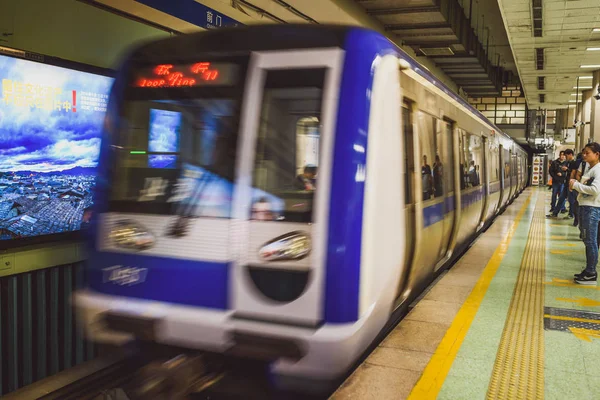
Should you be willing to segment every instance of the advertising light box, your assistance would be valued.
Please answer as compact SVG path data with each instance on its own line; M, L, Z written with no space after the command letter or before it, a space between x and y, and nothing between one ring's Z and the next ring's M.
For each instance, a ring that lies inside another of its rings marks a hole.
M102 128L113 78L106 76L0 55L0 80L2 85L0 95L0 241L60 234L80 230L93 202L92 191L94 185L100 146Z

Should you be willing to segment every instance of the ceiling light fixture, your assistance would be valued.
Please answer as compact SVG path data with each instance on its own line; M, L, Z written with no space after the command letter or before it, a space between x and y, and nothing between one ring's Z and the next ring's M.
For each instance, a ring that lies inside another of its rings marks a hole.
M600 68L600 64L595 64L597 65L580 65L580 68Z
M582 76L578 77L578 79L591 79L594 77L592 76Z
M585 90L592 89L592 86L574 86L573 89Z
M600 47L589 47L585 49L588 51L600 51Z
M572 93L571 96L582 96L582 93Z
M592 32L600 32L600 28L593 28Z

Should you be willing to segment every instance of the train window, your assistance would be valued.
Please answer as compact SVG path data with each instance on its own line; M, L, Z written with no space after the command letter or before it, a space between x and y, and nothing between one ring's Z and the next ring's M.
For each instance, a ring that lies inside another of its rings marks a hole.
M183 217L211 217L226 218L230 216L237 143L238 94L229 90L210 89L210 95L202 96L202 89L195 89L194 93L184 89L176 94L159 89L136 95L126 101L123 108L121 133L113 147L115 161L110 206L111 210L131 213L174 214Z
M461 189L479 186L481 183L481 174L480 167L482 164L483 151L482 153L482 139L478 136L461 130L460 136L461 158Z
M414 168L413 135L413 128L412 113L410 109L411 105L405 102L404 101L402 109L402 118L404 137L404 149L405 147L404 155L405 169L404 173L405 191L405 204L412 204L414 201L412 190L411 180L413 176Z
M420 144L421 156L421 175L423 201L426 201L434 197L435 191L432 165L436 159L436 118L423 112L419 112L417 122L418 135Z
M489 172L490 176L490 182L496 182L500 179L499 172L499 165L500 161L499 156L499 152L497 140L493 136L490 140L490 162L489 160L490 170Z
M436 134L436 154L433 166L433 177L434 197L441 197L446 193L452 191L452 183L454 179L452 175L453 155L452 146L452 125L449 121L441 120L436 120L437 125Z
M320 114L325 75L325 69L308 69L304 70L273 70L267 71L257 143L253 179L253 204L252 219L260 219L299 222L311 222L314 193L318 184L317 178L318 174L320 133ZM256 213L258 209L266 212Z
M510 163L510 151L504 147L503 152L504 165L503 167L504 171L505 187L508 187L510 184L510 170L511 172Z

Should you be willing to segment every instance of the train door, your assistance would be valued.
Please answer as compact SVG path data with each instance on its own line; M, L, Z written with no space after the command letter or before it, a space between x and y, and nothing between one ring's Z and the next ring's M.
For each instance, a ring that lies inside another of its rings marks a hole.
M513 149L510 149L509 152L506 165L507 165L507 172L509 183L509 194L507 200L510 204L514 196L515 190L514 160L514 156Z
M402 116L404 139L404 154L405 166L404 170L405 188L405 208L406 238L405 267L398 286L395 306L401 305L410 295L415 282L420 280L429 273L423 266L427 265L422 259L422 253L424 232L423 225L423 206L421 190L422 186L422 159L419 155L421 151L420 134L421 124L417 121L421 114L416 103L404 98Z
M234 198L231 245L234 250L234 260L230 283L232 296L230 300L235 319L272 321L290 325L315 326L322 320L323 312L326 246L333 139L337 105L337 99L343 52L336 49L253 53L249 69L241 123L238 170Z
M509 185L510 183L507 173L507 155L508 151L505 149L504 145L500 144L499 148L500 166L501 171L500 174L501 191L499 203L499 208L502 208L506 204L510 191Z
M458 137L459 141L459 149L461 181L461 190L460 203L461 211L460 226L458 236L458 243L462 244L475 233L480 222L482 210L482 201L483 192L482 188L483 162L483 150L481 136L476 135L460 129Z
M417 229L421 231L421 242L416 244L419 248L416 262L420 269L419 273L428 274L431 270L446 255L440 252L440 247L447 247L447 240L444 240L445 186L442 175L443 166L447 166L446 160L442 160L446 151L439 151L444 145L437 140L443 138L443 124L434 116L420 109L415 115L418 144L418 149L415 153L418 157L421 200L416 206L416 212L418 216Z
M403 177L405 192L405 203L404 207L405 217L405 256L403 274L399 282L400 286L396 293L400 293L401 288L405 283L413 261L415 251L416 237L416 229L415 196L414 192L415 167L414 147L413 110L414 104L405 99L402 104L402 124L404 143L404 170Z
M481 211L480 220L477 230L481 229L484 225L487 214L489 197L489 153L488 138L482 136L482 156L481 177L481 183L483 191L482 198L482 202L483 206Z
M436 197L444 199L441 203L442 215L442 237L438 257L440 261L436 267L436 270L443 265L447 258L449 249L453 238L453 229L455 221L455 209L454 205L455 187L455 183L453 171L454 162L453 139L453 121L445 118L444 120L437 120L436 141L436 158L433 165L434 185Z
M514 151L513 150L512 158L512 162L513 180L514 184L513 185L513 190L512 197L515 198L518 192L519 188L519 179L518 158L518 153Z

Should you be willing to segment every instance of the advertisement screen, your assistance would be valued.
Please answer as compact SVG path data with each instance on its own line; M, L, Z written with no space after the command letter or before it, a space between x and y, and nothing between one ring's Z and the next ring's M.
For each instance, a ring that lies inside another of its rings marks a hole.
M0 55L0 78L2 85L0 95L0 241L63 233L80 230L88 217L90 208L93 203L92 190L94 185L103 123L113 78L95 74Z
M179 152L179 139L182 120L181 113L177 112L157 109L150 109L150 124L148 150L149 158L149 168L175 168L177 159L175 155L153 154L151 153L175 153Z

